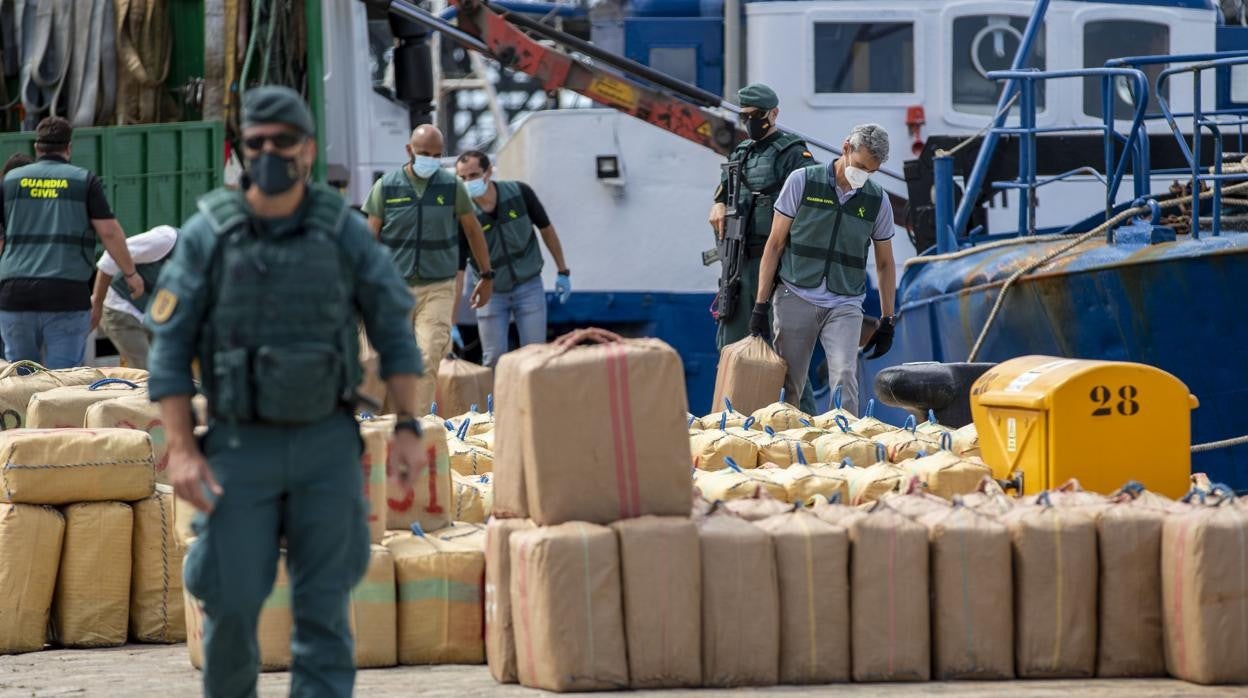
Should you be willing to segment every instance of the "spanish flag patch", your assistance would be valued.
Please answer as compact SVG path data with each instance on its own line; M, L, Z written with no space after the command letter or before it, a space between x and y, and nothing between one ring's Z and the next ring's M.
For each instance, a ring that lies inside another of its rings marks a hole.
M152 300L149 312L153 322L157 325L166 323L172 316L178 302L178 297L166 288L160 288Z

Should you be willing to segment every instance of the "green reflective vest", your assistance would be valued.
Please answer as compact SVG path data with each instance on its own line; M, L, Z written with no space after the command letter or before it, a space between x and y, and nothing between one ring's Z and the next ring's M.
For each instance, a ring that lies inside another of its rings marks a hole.
M210 269L210 301L200 355L208 358L204 383L212 414L225 419L279 423L305 423L321 419L342 408L360 381L356 314L352 306L355 279L341 249L340 234L349 212L341 195L326 186L310 185L299 228L281 235L263 234L254 227L241 193L219 189L201 198L197 206L216 234Z
M477 216L488 244L491 266L496 272L493 288L496 292L507 292L539 275L544 265L536 234L526 207L519 184L512 181L496 181L498 199L493 218L480 210ZM472 263L476 268L475 259Z
M132 305L140 312L145 312L152 296L155 291L160 272L169 258L172 254L172 249L169 254L160 260L151 263L137 264L135 270L143 280L145 288L144 292L138 299L132 298L124 274L120 273L114 276L110 285L124 300Z
M806 149L806 144L800 137L784 132L779 132L774 137L767 139L758 147L753 140L746 140L739 144L729 156L729 162L743 161L741 186L739 190L742 201L751 194L755 195L749 237L746 244L753 247L765 244L771 229L775 199L790 172L781 167L779 162L783 153L792 148Z
M867 255L873 228L881 206L884 191L870 180L842 205L833 181L829 179L828 166L820 164L804 168L806 179L801 202L795 217L781 262L780 275L784 281L801 288L814 288L825 282L828 291L852 297L865 293Z
M456 176L440 167L429 180L422 197L417 195L404 169L400 168L383 176L381 180L384 210L380 241L390 249L391 256L401 275L411 284L439 281L453 278L457 272L459 263L458 226L454 211L458 185Z
M85 282L90 279L94 268L95 237L87 209L87 191L90 174L84 169L58 160L42 160L10 171L3 181L4 207L6 215L3 254L0 258L0 279L22 278L59 279Z

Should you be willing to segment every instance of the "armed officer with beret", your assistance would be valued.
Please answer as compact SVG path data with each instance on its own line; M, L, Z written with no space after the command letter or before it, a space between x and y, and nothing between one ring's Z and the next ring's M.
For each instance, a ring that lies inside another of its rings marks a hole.
M182 230L172 258L162 271L146 319L155 336L150 357L150 396L160 404L169 446L169 472L176 493L199 510L195 523L198 539L187 553L184 566L185 588L201 602L204 616L204 692L210 696L255 696L259 662L256 621L272 586L284 536L293 615L291 695L351 695L356 667L349 618L349 593L363 576L370 554L360 463L361 441L352 411L359 374L357 323L362 319L368 338L380 355L380 371L399 410L389 468L400 479L425 466L413 394L422 365L408 318L413 302L406 284L361 217L350 211L337 191L306 181L316 154L313 120L305 102L290 88L268 86L252 89L244 96L242 136L246 171L242 191L217 190L203 197ZM211 418L208 432L200 444L193 438L190 400L195 391L190 365L198 358Z
M708 220L727 254L721 254L722 269L719 296L717 300L717 349L738 341L748 336L752 304L758 288L760 263L771 228L776 198L789 174L816 162L804 140L777 128L779 98L773 89L761 83L753 83L738 90L742 122L749 137L737 145L730 155L715 196ZM803 409L813 411L813 398L808 387L802 397Z

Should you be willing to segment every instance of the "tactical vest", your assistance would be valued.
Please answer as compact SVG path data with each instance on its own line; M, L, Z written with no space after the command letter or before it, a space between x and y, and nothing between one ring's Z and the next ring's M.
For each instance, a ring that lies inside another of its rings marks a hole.
M278 236L261 233L253 224L241 193L220 189L203 196L197 205L216 235L209 273L211 298L200 353L204 366L204 384L213 416L234 421L298 424L316 421L334 413L349 401L361 378L358 359L357 318L352 306L355 280L341 248L341 234L348 211L340 194L322 185L310 185L299 229Z
M144 292L138 299L132 298L124 273L119 273L113 277L110 286L128 303L141 313L145 313L151 297L155 290L160 273L172 252L156 262L135 265L136 271L143 280L145 288Z
M518 183L510 181L496 181L498 199L493 218L483 212L478 212L478 219L487 240L492 268L497 272L492 289L497 292L507 292L539 275L543 266L543 260L536 235Z
M805 150L805 142L797 136L784 132L780 132L757 148L754 141L747 140L738 145L730 156L730 162L743 161L740 194L742 198L755 193L750 234L746 244L752 247L764 244L769 236L772 223L775 199L790 172L781 170L779 163L781 155L790 148L799 147Z
M11 170L3 181L5 220L4 252L0 259L0 279L24 278L59 279L85 282L90 279L94 268L95 237L87 210L88 170L56 160L41 160L35 163Z
M383 223L380 239L389 249L397 268L409 284L434 282L453 278L458 270L459 257L458 238L458 226L454 211L458 185L456 177L440 167L429 180L422 197L417 195L404 169L400 168L383 176L381 180L384 208Z
M865 294L867 255L873 228L880 209L883 193L879 186L870 180L842 205L834 183L829 180L828 165L819 164L804 168L806 179L801 202L792 225L780 269L781 278L792 285L803 288L815 288L824 283L830 292L848 296Z

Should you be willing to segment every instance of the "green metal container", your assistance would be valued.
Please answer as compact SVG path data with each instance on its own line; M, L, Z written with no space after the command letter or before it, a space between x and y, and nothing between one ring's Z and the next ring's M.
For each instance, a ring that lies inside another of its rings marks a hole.
M74 129L72 162L93 172L101 178L110 204L127 235L133 235L162 224L179 226L194 212L197 198L222 184L224 168L224 124L219 121L197 121L163 124L85 128ZM0 133L0 162L16 150L33 154L34 132Z

